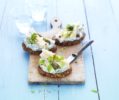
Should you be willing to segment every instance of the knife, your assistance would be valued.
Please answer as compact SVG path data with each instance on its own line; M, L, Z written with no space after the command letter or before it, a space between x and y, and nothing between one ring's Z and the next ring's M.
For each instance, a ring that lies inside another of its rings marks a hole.
M91 40L90 41L84 44L78 52L77 54L73 54L68 57L67 60L70 64L74 62L81 54L84 50L94 42L95 41Z

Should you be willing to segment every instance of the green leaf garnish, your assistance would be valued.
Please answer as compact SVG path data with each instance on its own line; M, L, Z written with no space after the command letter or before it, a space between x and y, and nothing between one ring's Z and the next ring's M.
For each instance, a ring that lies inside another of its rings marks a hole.
M43 38L44 41L50 44L51 43L47 38Z
M59 61L64 60L64 57L63 56L55 55L54 58L54 60Z
M74 27L74 25L70 25L69 23L66 27L67 30L69 31L73 31Z
M69 38L71 36L72 32L73 31L64 31L62 34L63 37L65 38Z
M28 42L32 44L35 44L37 40L37 34L36 33L32 33L31 37L28 38Z
M44 65L45 61L46 60L40 59L39 62L40 65Z
M55 61L51 63L52 67L56 70L56 69L60 68L60 64L59 66Z
M64 59L63 61L62 59L59 63L58 61L58 66L59 64L60 68L64 67L65 63Z
M35 90L31 90L31 93L35 93Z
M50 56L47 58L49 62L53 62L54 59L53 56Z
M96 89L92 89L91 92L95 93L99 93L98 92Z
M47 58L49 62L58 61L64 60L64 57L62 56L56 55L52 55L54 56L50 56Z
M63 66L65 63L63 62L64 58L63 56L55 55L51 56L50 56L47 58L52 67L56 70L57 69Z
M47 66L48 73L49 71L50 73L53 68L53 66L49 63Z

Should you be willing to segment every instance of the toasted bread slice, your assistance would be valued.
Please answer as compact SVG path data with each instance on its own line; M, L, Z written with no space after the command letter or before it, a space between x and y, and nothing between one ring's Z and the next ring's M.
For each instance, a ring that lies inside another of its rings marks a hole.
M73 41L66 41L60 42L59 39L58 39L54 37L52 38L55 40L55 44L61 46L70 46L78 44L85 38L85 33L82 33L81 37L78 33L76 37L79 38Z
M38 51L34 51L30 48L26 47L27 46L23 43L22 42L22 46L24 50L25 51L30 52L28 53L37 55L41 53L42 51L43 50ZM57 48L55 45L53 48L49 49L49 51L56 52Z
M39 66L38 65L38 70L41 75L46 77L53 78L62 78L68 76L70 73L71 75L72 69L71 67L65 71L61 73L58 73L54 74L43 71L41 67Z

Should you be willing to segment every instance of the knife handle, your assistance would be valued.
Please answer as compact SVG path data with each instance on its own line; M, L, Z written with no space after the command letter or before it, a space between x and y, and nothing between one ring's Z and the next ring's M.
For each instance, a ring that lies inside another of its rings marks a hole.
M74 62L78 57L78 55L79 57L81 53L89 46L94 42L94 40L90 40L90 41L83 45L77 54L73 55L76 57L70 62L70 64Z
M81 48L77 54L77 56L81 54L84 50L94 42L94 40L90 40L90 41L84 44Z

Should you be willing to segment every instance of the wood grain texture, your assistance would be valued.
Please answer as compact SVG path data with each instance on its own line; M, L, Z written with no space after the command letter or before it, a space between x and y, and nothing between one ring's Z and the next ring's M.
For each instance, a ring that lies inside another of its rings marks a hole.
M7 4L6 8L4 12L4 17L2 21L2 24L0 32L0 52L0 62L1 60L0 67L0 90L1 88L0 95L0 100L20 100L24 99L29 100L40 100L38 99L44 100L45 87L47 86L43 85L29 85L27 81L28 69L28 64L29 56L26 52L25 54L21 46L23 39L23 38L19 32L15 24L15 20L11 17L13 17L10 13L12 7L16 8L16 7L22 10L20 11L24 11L24 9L23 9L25 5L24 0L18 0L20 1L12 0L7 0ZM7 47L8 49L5 48ZM16 11L17 13L17 10Z
M0 28L1 30L2 22L4 17L4 13L7 5L7 0L0 0Z
M15 25L13 20L10 18L8 18L12 16L9 13L11 8L13 8L17 7L23 10L20 11L24 11L23 6L25 6L24 1L25 0L7 0L7 7L4 12L4 19L3 17L0 33L0 62L1 60L0 66L1 70L0 71L0 90L1 88L0 95L0 100L22 100L23 98L27 100L62 100L66 99L71 100L75 99L76 100L82 99L83 100L87 100L89 99L94 100L98 100L97 94L91 92L92 89L96 89L95 78L92 59L92 54L90 48L89 48L83 53L85 68L86 77L86 81L85 85L33 85L29 85L27 82L27 74L29 57L28 54L24 53L24 52L21 47L22 39ZM98 75L100 94L101 92L101 99L105 100L106 99L118 99L118 81L117 81L112 77L117 77L118 75L118 56L117 51L118 53L118 48L114 45L112 44L117 44L118 42L118 35L115 28L115 24L110 24L110 19L112 22L113 16L111 19L112 13L108 14L111 10L109 5L107 9L106 6L105 0L86 0L86 6L88 13L89 29L92 40L93 38L96 42L94 43L96 43L93 48L94 56L96 63L96 67ZM82 0L74 0L76 1L68 0L48 0L47 27L48 31L50 25L49 23L52 17L57 16L62 20L64 26L68 23L72 22L76 22L77 20L81 20L84 24L86 33L88 33L87 28L87 27ZM3 10L3 6L5 0L1 3L1 0L0 1L0 11ZM111 37L115 38L108 46L107 44L111 39ZM107 32L102 29L108 26L109 24L108 31ZM118 12L118 6L115 7L115 12L119 13ZM106 22L104 21L109 22L108 25L104 23L103 23L103 27L101 22ZM43 27L47 24L44 24L44 26L39 28L44 30L47 29ZM87 35L86 40L89 40L89 35ZM108 53L101 52L105 49ZM114 35L111 33L116 33L116 36L112 36ZM108 69L110 71L105 71L104 69ZM102 58L101 54L105 55ZM117 59L114 62L113 58ZM113 71L113 74L109 74ZM113 91L117 90L116 93ZM118 19L118 13L116 16L117 16ZM109 33L110 34L105 34L105 33ZM114 50L111 49L114 47ZM117 2L116 0L113 1ZM104 45L101 44L104 43ZM112 58L109 57L112 56ZM106 8L107 10L104 9ZM108 41L105 40L107 39ZM102 40L101 42L99 41Z
M110 9L113 15L113 19L115 23L117 29L119 29L119 10L118 12L119 6L119 1L117 0L109 0L108 5L109 3Z
M31 83L44 83L59 84L75 84L84 83L85 80L84 75L84 67L82 55L81 56L78 60L77 58L77 61L71 64L72 69L72 73L66 77L65 78L57 79L56 79L45 77L39 74L38 69L38 64L39 56L31 55L30 54L29 67L29 76L28 81ZM57 50L56 53L65 57L66 58L67 58L71 55L76 53L80 50L81 46L81 43L76 45L64 47L60 46L57 46ZM51 38L61 30L61 27L62 23L60 19L55 17L53 19L52 18L50 23L52 28L52 30L51 31L43 33L41 34L44 34L45 37L50 38L51 36Z
M43 83L58 84L77 84L84 83L85 79L84 72L84 67L83 60L82 56L78 58L75 62L71 64L72 69L72 73L68 76L64 78L58 79L48 78L41 75L40 74L38 71L38 64L39 56L34 55L30 55L29 66L29 74L28 81L31 83ZM60 55L65 56L66 58L73 53L77 53L81 46L82 45L77 45L73 46L67 47L62 48L64 47L58 47L58 49L56 53Z
M60 85L59 88L59 99L62 100L66 99L71 100L73 100L75 97L75 100L80 100L78 99L84 100L88 100L89 98L93 100L98 100L98 95L91 92L92 89L97 89L95 81L94 69L92 59L92 54L90 48L87 48L83 53L85 69L85 79L86 77L85 85L71 85L73 86L67 85ZM86 35L85 41L88 41L89 40L89 36L86 20L85 12L83 2L83 0L74 0L76 1L69 0L65 0L65 3L64 0L57 0L57 12L58 12L57 14L62 21L63 23L63 28L67 23L78 22L78 21L84 24L84 28Z
M45 96L44 94L45 100L59 100L59 85L47 85L45 89L45 94L44 92ZM47 24L46 28L47 26L47 31L51 30L50 24L51 20L53 17L57 17L56 14L57 13L56 8L56 0L47 0L48 5L47 8Z
M119 77L118 79L119 74L118 69L119 71L119 59L118 61L119 53L119 47L117 46L119 42L118 36L119 37L118 19L119 17L118 12L119 6L116 5L119 5L118 0L85 0L88 21L90 34L91 38L95 39L95 43L92 48L93 52L94 64L96 69L98 86L99 86L100 99L103 100L113 100L111 99L117 100L119 99L119 95L118 90L119 92L119 85L118 87L119 81Z

